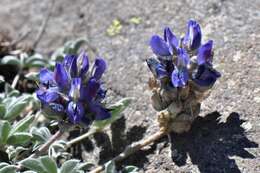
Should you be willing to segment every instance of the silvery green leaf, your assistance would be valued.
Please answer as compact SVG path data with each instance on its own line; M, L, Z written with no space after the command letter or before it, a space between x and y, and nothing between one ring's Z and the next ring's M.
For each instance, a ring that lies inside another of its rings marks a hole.
M64 51L64 47L58 49L51 55L51 59L53 62L58 61L62 61L65 55Z
M66 43L65 42L64 49L64 53L67 54L77 54L81 46L85 43L86 43L86 40L84 39L79 39L74 41L70 41Z
M10 145L21 145L26 143L29 142L32 137L33 136L29 133L23 132L19 132L15 133L8 137L7 142Z
M91 162L85 162L78 167L82 170L88 170L95 166L95 164Z
M115 165L115 162L114 161L110 161L106 163L105 166L105 173L117 173Z
M10 105L13 101L15 98L13 97L7 97L6 99L5 97L3 101L2 99L2 104L6 105Z
M4 119L2 118L4 117L6 112L6 108L4 104L0 104L0 119Z
M48 128L44 127L36 128L37 127L32 127L30 131L30 132L33 136L33 138L39 141L44 142L48 140L51 136L51 134Z
M16 97L20 95L20 92L17 90L14 89L8 93L7 97Z
M0 162L0 169L4 167L10 165L4 162Z
M42 162L43 168L47 171L45 172L52 173L57 173L57 166L55 161L47 156L44 156L40 158L41 164Z
M35 53L35 54L31 56L26 58L24 62L24 63L26 67L30 67L34 62L40 61L44 63L47 63L48 62L46 58L45 60L42 55L38 53Z
M30 72L26 74L25 77L30 80L37 81L39 80L39 73L37 72Z
M107 108L112 111L109 112L111 113L111 117L109 119L103 120L97 120L93 122L94 129L95 127L97 130L101 130L108 125L111 124L120 118L123 114L120 113L130 104L130 103L132 99L133 98L124 98L122 99L116 103L112 105L111 105Z
M75 159L71 159L73 160L69 160L64 163L63 164L61 168L60 173L77 173L77 171L79 164L80 161Z
M48 62L47 61L43 59L44 60L35 60L31 62L31 63L26 65L26 67L32 68L33 67L44 67L48 65Z
M6 165L8 166L4 166L4 167L0 169L0 173L16 173L16 166L12 165Z
M35 117L34 115L29 115L31 116L28 116L22 119L17 123L14 125L13 126L13 127L10 133L11 135L18 132L23 132L28 131L29 128Z
M17 155L18 155L22 152L28 150L28 148L24 148L24 147L19 146L17 147L16 147L14 151L10 152L9 157L11 159L15 159L13 158L17 157Z
M66 144L66 142L62 140L59 140L55 142L51 145L51 147L59 149L63 149L64 151Z
M5 82L4 76L0 75L0 84Z
M138 167L134 166L126 166L122 171L122 173L138 173Z
M10 97L17 96L21 93L19 91L13 88L12 87L9 83L5 83L5 94L7 98Z
M45 171L41 162L37 159L32 158L28 158L26 159L21 161L20 164L24 167L31 170L36 172L39 173L49 173Z
M15 56L12 56L8 55L4 57L3 57L1 61L1 64L5 64L14 65L20 67L21 67L21 63L19 59Z
M0 144L6 144L7 138L8 140L9 133L11 129L11 126L9 122L7 121L0 120Z
M33 97L29 95L24 95L22 96L21 96L16 99L12 100L13 101L9 104L7 106L6 110L7 110L5 115L4 118L5 119L9 120L14 119L21 114L26 107L29 103Z

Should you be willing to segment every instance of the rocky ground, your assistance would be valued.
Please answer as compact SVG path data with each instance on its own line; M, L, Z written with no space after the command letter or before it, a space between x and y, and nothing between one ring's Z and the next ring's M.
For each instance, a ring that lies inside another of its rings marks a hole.
M90 44L98 50L98 54L106 58L109 64L109 68L105 77L106 84L109 89L110 99L114 101L126 96L134 97L135 101L131 105L124 113L124 117L114 124L109 132L95 135L95 140L85 141L83 159L97 163L103 163L122 151L126 145L152 134L158 130L156 119L156 113L150 105L150 93L147 83L148 79L151 75L145 63L145 59L152 55L148 42L152 34L161 34L164 27L169 26L178 34L182 34L185 30L187 20L194 17L201 25L203 33L203 40L213 39L215 46L215 66L222 73L222 77L216 84L209 98L203 102L201 116L194 123L191 132L183 135L171 135L171 142L165 137L149 148L139 152L120 164L139 166L141 172L193 172L210 173L223 172L230 173L236 172L255 173L260 172L260 67L260 0L211 0L207 1L197 0L185 0L181 1L173 0L87 0L56 0L45 32L37 48L39 52L47 54L61 45L67 40L83 37L88 39ZM31 29L31 33L23 43L28 45L33 41L50 6L49 0L36 1L28 0L11 1L7 0L0 0L0 31L8 31L13 38L18 38L23 33ZM107 30L114 19L118 19L122 25L120 33L113 36L107 35ZM142 19L137 25L130 21L133 17Z

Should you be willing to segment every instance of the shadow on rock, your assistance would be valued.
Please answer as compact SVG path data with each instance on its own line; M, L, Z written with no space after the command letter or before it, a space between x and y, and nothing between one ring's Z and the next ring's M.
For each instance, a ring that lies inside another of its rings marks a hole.
M236 156L249 159L255 158L255 156L248 152L245 148L254 148L258 147L258 144L254 142L249 140L246 136L245 132L241 125L245 121L239 118L239 114L234 112L230 114L225 123L220 121L219 117L221 116L218 112L214 112L204 117L198 117L194 122L191 131L188 133L180 135L175 134L171 134L171 143L172 159L176 165L181 166L186 164L187 156L189 155L193 164L197 165L201 173L226 172L239 173L240 171L234 159L230 159L229 157Z
M138 141L142 139L146 131L146 127L138 126L134 126L131 128L127 130L126 127L126 118L122 117L111 125L111 131L112 135L111 142L110 141L107 134L106 135L107 137L103 136L103 137L99 139L95 138L96 141L100 141L106 139L108 139L102 142L101 141L102 146L98 146L101 148L99 164L102 164L116 156L122 152L123 152L126 147L134 142ZM133 164L137 166L143 166L139 164L146 163L147 159L148 158L144 157L143 156L143 152L141 157L139 156L141 153L137 154L139 155L134 155L127 159L127 164ZM137 164L134 164L136 159L137 162L138 160ZM140 158L142 158L143 159L141 161Z

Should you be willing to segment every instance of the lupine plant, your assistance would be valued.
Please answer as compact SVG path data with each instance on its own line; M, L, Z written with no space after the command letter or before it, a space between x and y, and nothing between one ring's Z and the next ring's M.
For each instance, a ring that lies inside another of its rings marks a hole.
M154 77L150 81L150 86L152 89L153 94L151 98L153 107L158 111L161 111L159 119L168 126L168 130L180 133L189 130L192 122L199 115L201 101L206 98L217 79L220 77L220 73L213 68L213 41L209 39L206 43L202 43L202 35L200 26L195 20L190 20L187 25L187 30L185 36L179 38L172 32L170 28L166 27L164 30L163 38L157 35L152 36L150 42L150 46L155 56L151 58L147 59L147 63Z
M1 81L5 86L5 92L1 94L0 107L0 150L1 154L0 173L11 172L26 172L53 173L58 172L62 173L81 172L91 163L80 163L79 160L71 159L63 163L61 167L58 167L56 162L61 157L65 159L70 158L69 153L65 152L67 148L98 131L102 130L122 116L122 112L130 102L131 98L125 98L116 103L112 104L108 103L105 98L107 91L102 77L107 67L105 59L97 57L91 65L90 60L84 51L78 54L80 48L85 42L83 38L75 41L70 41L53 53L50 60L47 61L42 55L38 54L28 55L23 52L19 53L15 56L11 54L4 57L1 61L2 65L9 65L18 66L19 76L22 74L28 78L35 81L37 88L35 95L27 94L22 94L15 88L18 83L12 86L5 82L4 77ZM88 129L88 132L70 141L58 140L62 134L76 128ZM43 114L55 128L56 125L59 129L53 136L47 127L43 127L45 123L38 123L36 119L42 119ZM108 172L115 169L112 163L107 165ZM133 172L137 170L130 166L125 168L129 172ZM44 67L37 73L34 68ZM42 65L36 65L39 58L45 61L39 61ZM34 65L27 64L32 61ZM15 77L18 81L23 79ZM31 67L34 71L30 71Z

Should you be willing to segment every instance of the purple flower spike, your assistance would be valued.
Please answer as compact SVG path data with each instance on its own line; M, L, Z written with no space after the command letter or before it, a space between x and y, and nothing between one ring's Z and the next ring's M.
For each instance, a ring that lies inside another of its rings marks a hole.
M89 62L88 57L86 53L82 52L79 56L75 55L66 55L62 63L57 63L53 72L46 69L42 69L39 76L40 80L39 88L36 92L37 97L41 101L42 105L42 109L44 113L48 118L55 119L60 119L69 121L74 124L83 124L88 125L95 120L102 120L110 117L110 113L107 109L102 106L102 102L105 98L106 94L106 90L100 87L102 83L101 78L107 67L105 60L101 58L97 58L94 63L93 68L89 74L87 74L89 70Z
M79 56L77 60L78 73L80 77L83 77L87 72L89 68L89 62L88 57L83 51Z
M96 58L94 66L93 75L93 77L97 80L99 80L102 76L106 69L106 65L107 67L105 60L102 58Z
M200 65L197 72L193 78L193 81L199 85L202 86L212 86L221 75L221 74L210 66L209 66L205 64L201 65Z
M169 27L166 27L164 30L164 39L171 47L174 52L177 52L178 44L178 40L176 36L174 35Z
M71 122L74 124L76 124L80 122L85 113L84 111L84 107L83 107L82 103L79 102L77 103L71 101L71 103L70 101L67 107L67 113Z
M66 88L67 86L68 88L69 81L69 77L63 65L59 63L57 63L55 67L54 74L54 78L58 86L62 89Z
M212 49L213 45L213 41L211 40L209 40L209 41L200 47L198 51L197 60L198 65L201 65L206 63L211 64L212 64L213 56Z
M179 68L181 69L175 68L173 72L172 71L171 81L174 87L183 87L185 86L187 82L189 77L188 70L185 68Z
M187 31L184 38L183 43L186 46L190 49L193 50L197 49L200 45L201 44L201 40L202 36L200 26L195 20L189 20L187 28Z
M69 97L75 101L77 101L80 97L81 82L81 78L73 78L71 82L71 87L69 93Z
M150 45L152 49L153 53L159 56L171 56L173 53L173 51L171 47L167 42L157 35L156 35L152 36L152 37L150 41Z

